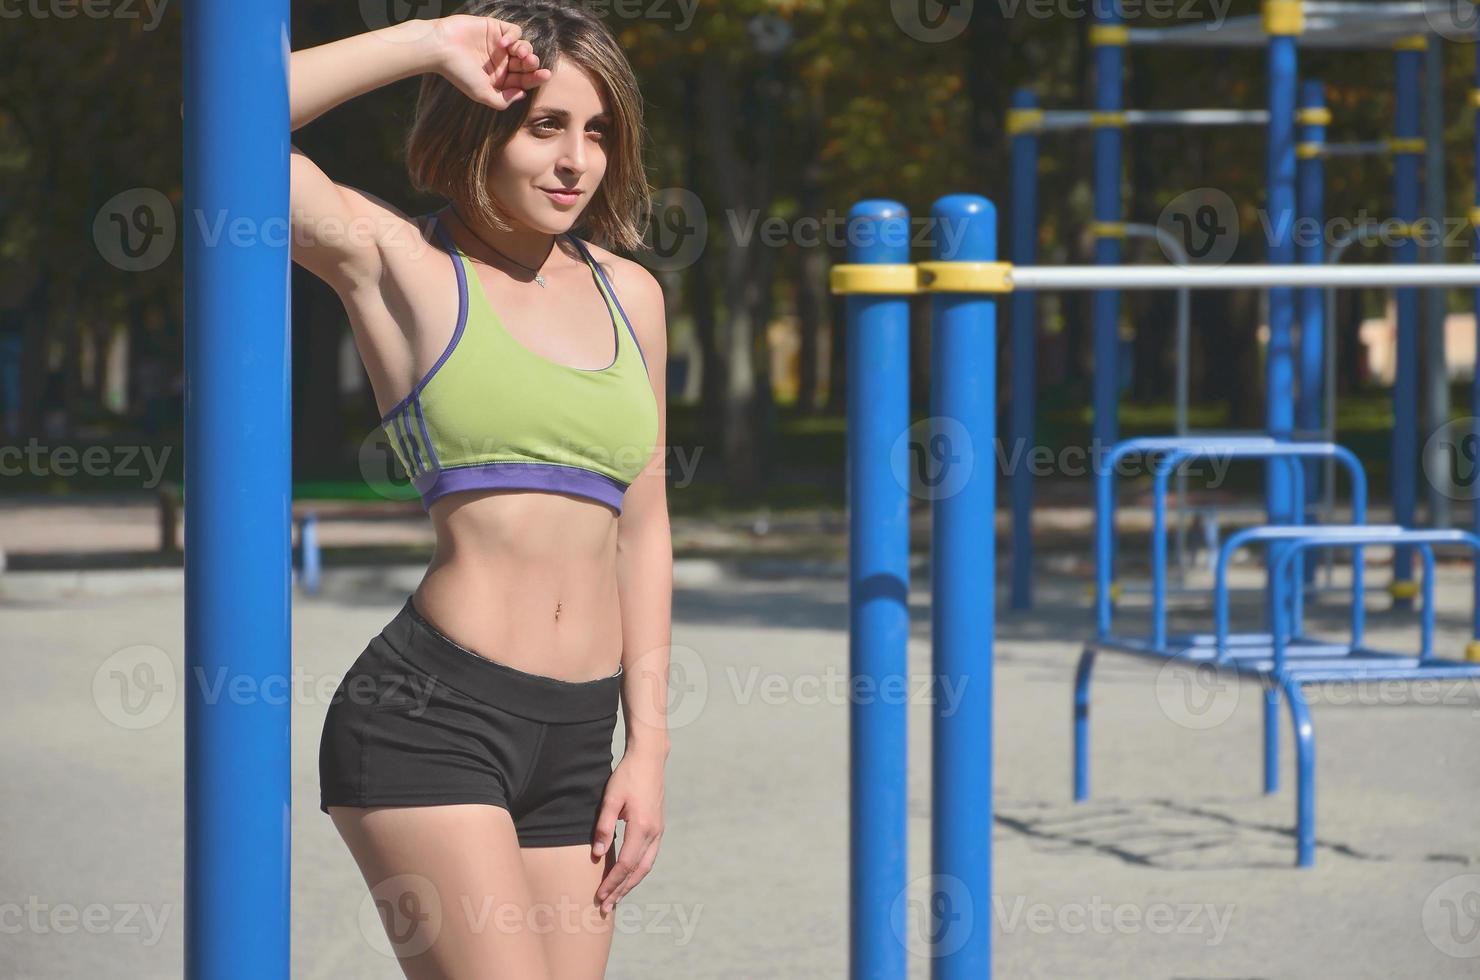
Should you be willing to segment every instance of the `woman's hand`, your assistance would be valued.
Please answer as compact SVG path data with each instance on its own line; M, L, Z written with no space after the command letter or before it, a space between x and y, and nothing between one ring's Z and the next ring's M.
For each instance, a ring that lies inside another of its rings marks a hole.
M438 71L473 100L496 110L503 110L524 96L525 91L545 82L551 77L550 69L541 67L530 43L521 37L522 28L490 17L458 14L435 20L440 54Z
M663 831L663 770L666 756L629 749L615 768L607 784L593 842L593 855L600 856L612 845L618 816L625 822L622 846L614 864L609 860L606 874L596 892L596 899L604 915L647 875L656 858L659 840Z

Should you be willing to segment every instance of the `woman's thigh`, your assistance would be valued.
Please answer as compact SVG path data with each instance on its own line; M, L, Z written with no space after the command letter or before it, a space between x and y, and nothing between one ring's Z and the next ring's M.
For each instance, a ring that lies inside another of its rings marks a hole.
M537 898L528 880L510 813L502 808L481 803L429 806L359 807L329 806L330 815L361 870L405 975L412 980L539 980L566 975L550 967L543 937L531 926L529 912Z
M561 980L600 980L605 973L612 941L615 909L603 917L595 897L598 886L614 862L615 852L609 849L601 858L593 858L590 843L568 846L524 847L521 853L533 903L533 923L542 936L551 977Z

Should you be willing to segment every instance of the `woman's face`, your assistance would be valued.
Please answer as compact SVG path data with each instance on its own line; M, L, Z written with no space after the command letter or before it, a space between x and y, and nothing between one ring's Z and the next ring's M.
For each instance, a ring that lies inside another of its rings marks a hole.
M491 192L515 225L552 235L568 231L590 202L605 172L613 122L595 81L582 67L564 58L556 60L550 79L526 95L534 101L521 128L514 134L490 169Z

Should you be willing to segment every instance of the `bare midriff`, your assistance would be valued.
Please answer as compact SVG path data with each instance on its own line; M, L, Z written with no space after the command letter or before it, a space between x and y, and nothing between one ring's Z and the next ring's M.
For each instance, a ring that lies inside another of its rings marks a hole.
M621 618L616 573L617 514L604 504L564 494L517 491L469 491L434 500L429 512L436 534L436 548L430 564L412 599L416 610L441 633L472 652L523 671L571 681L587 681L608 677L617 672L622 653Z

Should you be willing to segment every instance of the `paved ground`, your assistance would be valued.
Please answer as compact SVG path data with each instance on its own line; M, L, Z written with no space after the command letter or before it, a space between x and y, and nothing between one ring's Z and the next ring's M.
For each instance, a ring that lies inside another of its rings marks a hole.
M994 826L996 907L978 914L993 923L999 977L1473 977L1480 974L1479 696L1474 685L1312 692L1319 745L1318 864L1311 871L1292 868L1293 780L1286 730L1284 790L1268 799L1259 792L1259 691L1246 684L1196 691L1197 678L1162 675L1146 661L1103 659L1094 694L1094 801L1077 806L1069 800L1070 680L1080 638L1088 631L1082 579L1057 578L1040 591L1041 615L1003 618L997 650ZM609 977L806 978L847 975L847 701L815 693L847 672L847 580L821 565L789 577L735 579L686 564L676 592L674 638L684 665L684 694L674 703L665 846L651 877L629 898ZM4 692L0 697L0 883L0 975L17 978L178 977L182 958L183 707L170 700L149 723L119 710L106 664L139 643L153 647L181 673L182 595L164 579L150 593L2 599ZM293 974L294 978L398 978L398 969L361 930L365 894L358 872L316 802L316 748L328 690L414 586L421 571L413 566L390 576L331 574L320 597L295 596L295 666L305 680L294 703ZM929 705L917 698L911 709L910 876L929 872ZM1451 655L1462 645L1470 595L1454 571L1443 595L1440 650ZM927 582L913 581L912 671L929 674ZM1409 624L1375 612L1374 639L1411 640ZM911 977L928 977L928 960L911 956Z

